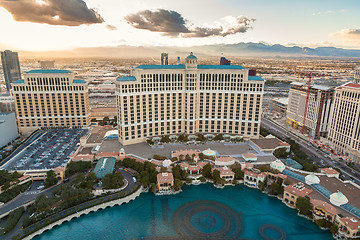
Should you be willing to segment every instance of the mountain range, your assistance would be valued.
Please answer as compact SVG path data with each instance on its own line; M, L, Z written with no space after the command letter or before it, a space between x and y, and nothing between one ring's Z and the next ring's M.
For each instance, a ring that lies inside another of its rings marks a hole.
M280 57L337 57L342 58L347 57L356 58L360 58L360 50L352 49L347 49L332 47L319 47L315 48L294 46L290 47L277 44L272 45L263 43L242 42L235 44L221 44L186 47L168 47L146 46L137 47L122 45L114 47L97 47L75 48L70 50L54 51L19 51L21 57L40 57L45 58L64 57L75 58L73 57L84 58L98 57L101 58L117 58L158 57L161 52L167 52L172 57L188 55L187 54L191 51L200 56L218 56L222 54L229 56Z

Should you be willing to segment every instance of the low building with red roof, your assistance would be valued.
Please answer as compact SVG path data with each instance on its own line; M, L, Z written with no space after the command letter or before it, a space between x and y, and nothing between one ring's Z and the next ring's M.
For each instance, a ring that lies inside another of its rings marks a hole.
M296 206L296 202L299 197L305 197L309 195L314 190L306 188L304 183L300 182L297 183L294 183L284 188L283 200L282 200L287 206L295 208Z
M360 224L359 219L357 219L353 217L343 217L345 218L341 218L340 217L338 226L339 228L339 233L344 236L350 238L359 238L360 236Z
M325 173L327 177L336 177L338 178L340 173L334 169L332 168L321 168L320 171L321 169L321 173Z
M236 159L230 156L220 156L222 157L217 157L215 160L215 165L218 166L230 166L234 164L235 164Z
M119 159L119 152L100 152L102 153L98 153L96 156L97 158L108 157L113 157L117 159L118 161Z
M315 219L326 219L330 221L330 222L334 222L335 220L335 218L338 213L335 207L328 203L327 202L316 199L310 199L310 202L313 206L313 214Z
M257 161L257 156L253 153L244 153L243 152L242 157L246 162L253 162Z
M245 170L244 173L244 184L249 187L254 188L258 188L260 182L264 182L265 180L266 174L259 171L260 170L255 169L251 169L249 170Z
M167 173L161 173L157 174L157 186L159 191L165 191L170 190L173 185L174 185L174 181L173 174L171 173L165 172Z

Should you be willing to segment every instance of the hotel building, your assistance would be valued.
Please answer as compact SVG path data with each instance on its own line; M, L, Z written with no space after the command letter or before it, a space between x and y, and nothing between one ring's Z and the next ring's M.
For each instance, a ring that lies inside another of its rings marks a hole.
M19 131L24 134L26 134L42 127L59 127L82 126L89 125L89 94L87 82L83 80L74 79L74 73L67 70L32 70L24 73L24 80L17 80L12 84L13 88L12 92L15 102L15 106Z
M305 126L305 130L308 134L310 132L312 138L315 139L326 138L328 133L328 128L332 104L333 92L334 92L333 88L317 85L312 85L310 91L309 98L306 115ZM287 110L286 114L287 120L287 125L300 130L302 129L304 117L305 109L308 88L307 83L293 82L290 89L289 93L289 97Z
M171 65L141 65L133 69L130 76L118 78L116 82L117 107L119 136L120 143L125 145L142 142L151 137L165 135L202 133L203 134L225 134L241 136L245 138L258 138L259 134L264 82L262 78L257 76L249 76L249 70L237 65L197 65L197 57L191 54L186 58L185 64Z
M353 159L353 161L359 162L360 138L360 84L354 83L347 83L335 89L334 104L331 115L331 123L329 129L329 134L328 138L329 146L337 151L346 155Z

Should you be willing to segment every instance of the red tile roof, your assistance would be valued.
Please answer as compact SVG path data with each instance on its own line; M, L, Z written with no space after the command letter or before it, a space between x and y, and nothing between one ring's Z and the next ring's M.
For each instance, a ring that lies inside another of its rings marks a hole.
M312 205L322 207L326 210L325 211L333 215L336 215L337 213L337 211L335 207L328 203L317 199L310 199L311 204L314 204Z
M103 153L99 153L98 152L97 157L101 158L99 157L115 157L119 156L119 152L104 152Z
M335 174L339 174L339 172L334 169L330 168L321 168L321 172L326 172L324 173L332 175Z
M171 173L161 173L157 174L157 182L161 183L172 182L173 182L174 178L173 179L173 174Z
M310 194L313 190L309 189L304 186L304 184L300 183L294 183L284 188L284 190L293 194L300 197L304 197ZM304 187L298 188L296 188L297 184L299 184Z
M249 158L257 158L257 156L255 154L251 153L243 153L242 155L243 157L248 159Z
M354 83L348 83L343 86L355 88L360 88L360 84Z
M355 230L360 230L360 223L358 219L351 217L352 218L348 217L343 218L339 219L346 224L350 229Z

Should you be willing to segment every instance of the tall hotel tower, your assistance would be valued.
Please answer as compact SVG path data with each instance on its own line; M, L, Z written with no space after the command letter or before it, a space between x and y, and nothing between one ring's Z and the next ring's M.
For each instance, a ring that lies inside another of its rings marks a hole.
M186 63L175 65L141 65L133 69L130 76L118 78L116 82L117 108L119 135L120 144L127 145L142 142L151 137L166 135L185 134L216 134L220 133L251 138L258 138L259 134L264 82L262 78L257 76L249 76L249 70L237 65L198 65L196 56L191 53L186 59Z
M5 50L4 52L1 52L1 58L3 69L5 80L5 81L7 92L10 92L11 87L11 83L17 80L21 79L20 65L19 62L18 54L17 52L13 52L9 50Z
M24 73L24 80L18 80L13 83L13 94L15 102L15 106L19 131L25 134L42 127L81 126L89 125L89 93L87 81L74 79L74 73L67 70L32 70Z

